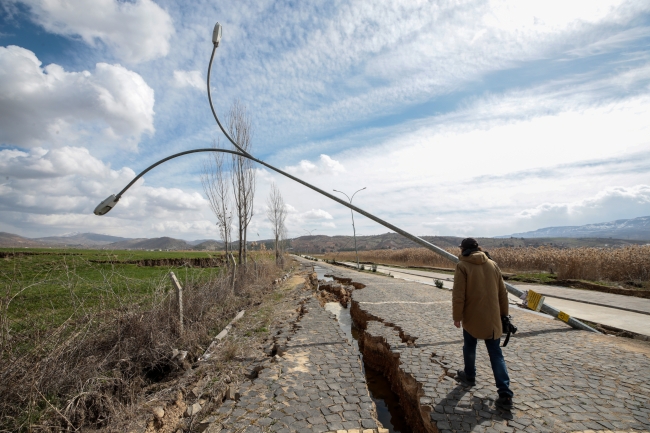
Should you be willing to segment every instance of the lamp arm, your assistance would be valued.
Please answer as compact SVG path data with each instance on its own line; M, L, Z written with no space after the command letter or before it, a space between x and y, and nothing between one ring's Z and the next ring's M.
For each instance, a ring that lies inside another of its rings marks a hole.
M207 90L209 103L213 116L222 132L226 137L233 145L237 149L247 157L251 157L251 155L247 152L234 141L230 136L221 123L218 117L214 108L211 96L210 81L211 71L215 53L216 52L217 44L213 44L213 48L209 64L207 75Z
M250 156L239 152L225 149L209 148L203 148L201 149L197 149L181 152L167 157L153 164L147 168L139 174L125 187L116 195L116 199L118 199L138 180L148 172L159 165L169 160L188 154L203 152L210 152L210 151L227 153L248 157Z

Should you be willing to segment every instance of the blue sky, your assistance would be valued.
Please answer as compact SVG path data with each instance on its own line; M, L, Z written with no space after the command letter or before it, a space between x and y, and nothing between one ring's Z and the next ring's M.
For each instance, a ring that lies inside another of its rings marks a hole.
M254 154L327 190L362 191L354 204L418 235L494 236L558 225L574 225L650 215L650 184L647 177L650 160L650 3L643 1L577 1L297 2L266 1L210 2L83 0L7 0L0 7L0 230L32 237L87 231L130 237L170 236L187 239L219 237L200 184L201 156L190 156L162 165L129 191L111 213L102 218L91 215L95 205L109 194L118 192L133 176L153 162L172 153L224 141L210 113L205 87L213 24L218 20L223 26L223 39L215 60L212 87L218 113L223 119L235 98L247 106L254 126ZM256 213L251 226L252 240L271 236L263 212L271 181L278 183L289 209L289 234L351 234L348 210L262 168L257 175ZM384 233L384 228L360 216L356 220L359 234Z

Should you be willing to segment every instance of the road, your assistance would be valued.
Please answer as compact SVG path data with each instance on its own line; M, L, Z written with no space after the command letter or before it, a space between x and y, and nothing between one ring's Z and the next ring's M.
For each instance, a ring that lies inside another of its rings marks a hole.
M397 394L414 432L539 432L650 431L650 387L646 381L650 371L650 343L576 330L558 320L529 310L512 309L511 314L519 329L503 352L510 372L511 386L514 393L515 409L510 412L499 411L494 405L496 391L488 357L483 345L479 345L477 353L477 385L471 388L460 385L452 378L463 366L461 330L455 328L451 316L451 292L432 288L430 276L426 284L324 264L320 265L342 281L348 278L357 283L352 293L351 315L355 325L361 332L359 343L364 363L384 374ZM411 278L423 278L409 273L400 273Z
M558 286L551 286L536 284L519 283L514 285L521 290L533 290L546 296L546 303L559 309L576 318L621 329L650 337L650 299L639 298ZM391 275L396 278L433 285L436 278L442 281L445 289L453 289L453 274L449 273L391 267L381 265L377 267L377 272ZM513 303L520 303L519 299L510 294L510 298ZM351 262L342 262L348 265L357 266Z

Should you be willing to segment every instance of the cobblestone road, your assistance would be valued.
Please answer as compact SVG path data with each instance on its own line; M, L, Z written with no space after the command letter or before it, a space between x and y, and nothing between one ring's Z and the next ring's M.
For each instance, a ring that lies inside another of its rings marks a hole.
M566 287L523 283L514 283L516 287L522 290L534 290L548 297L547 303L575 317L644 335L650 337L650 299L606 293ZM379 266L378 271L391 274L397 278L433 285L433 280L438 278L442 281L445 288L451 289L453 285L453 274ZM511 299L519 302L515 295L510 295ZM352 263L344 262L353 265Z
M301 318L292 329L286 329L281 333L278 355L265 363L257 378L238 389L241 395L238 401L228 400L219 410L221 420L212 424L208 432L326 432L330 431L385 432L377 422L374 404L369 396L357 349L349 344L337 323L334 315L324 310L315 298L308 298L304 304Z
M470 388L461 386L450 376L463 367L462 352L462 332L454 327L451 317L451 293L418 283L337 268L332 268L334 274L365 284L365 288L353 292L353 319L367 321L365 337L381 341L398 361L400 372L418 382L418 412L429 419L423 421L429 431L452 432L543 432L616 431L650 431L650 344L643 342L589 333L572 329L562 322L530 313L511 309L518 332L503 350L510 373L512 387L515 394L515 408L511 413L495 409L496 391L486 349L480 344L477 350L477 386Z

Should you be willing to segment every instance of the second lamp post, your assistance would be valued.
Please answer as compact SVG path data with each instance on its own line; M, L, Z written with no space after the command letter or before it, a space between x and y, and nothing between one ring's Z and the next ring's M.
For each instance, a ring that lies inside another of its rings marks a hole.
M356 231L354 221L353 212L351 208L351 210L352 221L354 240L355 250L357 265L357 269L359 269L360 268L359 263L358 252L357 248L356 235ZM349 196L345 193L341 191L335 190L332 191L337 192L344 194L348 199L350 203L351 204L352 204L352 200L356 194L358 192L366 189L366 187L365 187L356 191L351 197Z

